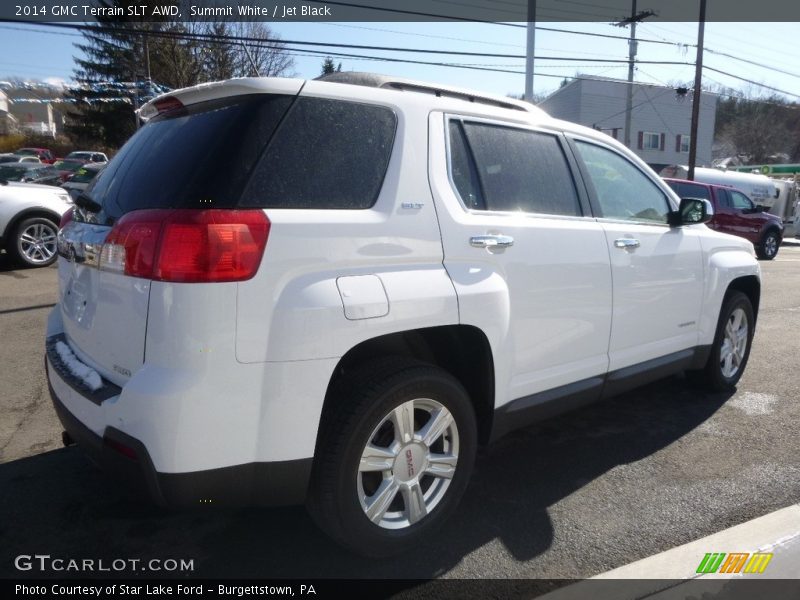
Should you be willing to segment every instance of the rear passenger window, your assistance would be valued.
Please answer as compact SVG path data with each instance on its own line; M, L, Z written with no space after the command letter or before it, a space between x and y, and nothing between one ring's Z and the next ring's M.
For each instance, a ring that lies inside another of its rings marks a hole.
M451 172L458 191L467 206L495 211L521 211L531 213L572 216L581 216L577 192L561 145L554 135L507 127L463 121L463 139L459 139L459 128L454 128L451 120L450 134L451 146ZM473 171L469 176L459 173L466 167ZM474 195L476 200L470 205Z
M393 111L385 107L349 102L315 98L301 97L296 102L277 131L257 166L242 196L241 205L270 208L329 209L366 209L374 205L381 189L393 147L397 120Z

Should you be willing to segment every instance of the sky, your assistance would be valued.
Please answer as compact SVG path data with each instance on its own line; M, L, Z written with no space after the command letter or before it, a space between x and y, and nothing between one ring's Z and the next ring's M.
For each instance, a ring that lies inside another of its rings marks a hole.
M489 23L277 23L269 26L285 40L374 45L454 51L520 55L525 54L526 32L525 26ZM800 102L800 70L796 58L797 23L723 23L713 22L706 25L704 62L707 66L784 91L788 100ZM507 73L428 65L333 57L345 70L374 72L470 88L497 94L520 94L525 90L524 58L418 54L407 51L397 52L313 47L318 50L418 61L455 63L514 72ZM557 89L562 79L577 74L627 78L627 63L607 64L594 62L586 59L628 60L628 45L626 39L611 39L551 31L536 31L536 54L534 88L535 94L546 94ZM45 25L0 24L0 80L10 76L49 81L71 80L77 51L73 44L82 38L77 31L48 29ZM638 25L638 59L642 61L693 63L696 57L697 23L665 23L654 21ZM667 85L678 83L693 87L694 65L639 64L636 71L635 81ZM615 36L627 36L629 30L606 23L563 23L541 22L539 26ZM309 78L319 75L324 56L310 55L298 47L294 52L294 76ZM748 88L752 95L767 95L774 92L707 69L704 74L704 85L719 84L736 89ZM569 57L577 60L568 62L552 60L544 57ZM670 43L656 44L644 40L653 40Z

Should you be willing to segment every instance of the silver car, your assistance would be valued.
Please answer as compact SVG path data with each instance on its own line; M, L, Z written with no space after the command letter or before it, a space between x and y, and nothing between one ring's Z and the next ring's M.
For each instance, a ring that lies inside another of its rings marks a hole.
M37 267L50 265L57 259L57 235L61 218L73 205L69 195L62 189L52 186L10 182L0 183L0 247L4 248L14 261L22 266Z

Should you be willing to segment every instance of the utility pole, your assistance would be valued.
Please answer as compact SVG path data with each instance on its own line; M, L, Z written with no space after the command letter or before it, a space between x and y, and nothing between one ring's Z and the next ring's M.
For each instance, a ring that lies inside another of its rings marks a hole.
M633 93L633 87L635 64L635 59L637 54L636 27L637 23L651 16L655 16L655 12L651 10L647 10L637 13L637 0L632 0L631 16L615 24L618 26L623 27L630 25L629 53L628 72L628 83L626 97L625 124L624 133L624 144L631 149L631 124Z
M535 32L536 10L536 0L528 0L527 46L526 55L526 71L525 92L524 99L529 102L533 103L533 76L535 48Z
M690 134L690 146L688 172L688 180L694 180L697 152L697 138L701 97L703 58L704 30L706 15L706 0L700 0L700 10L698 26L698 35L695 76L692 111Z

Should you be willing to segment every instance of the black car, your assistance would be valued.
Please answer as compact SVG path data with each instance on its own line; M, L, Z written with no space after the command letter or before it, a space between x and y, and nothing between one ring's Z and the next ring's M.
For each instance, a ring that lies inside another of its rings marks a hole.
M5 181L23 182L58 186L61 182L59 170L50 165L45 164L27 163L5 163L0 165L0 182Z

